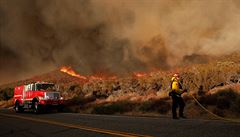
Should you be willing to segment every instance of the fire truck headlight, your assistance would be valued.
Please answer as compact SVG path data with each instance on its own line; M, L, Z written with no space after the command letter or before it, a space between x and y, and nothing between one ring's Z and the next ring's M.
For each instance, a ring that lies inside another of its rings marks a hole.
M49 99L49 96L45 96L45 99Z
M60 100L63 100L63 97L60 97Z

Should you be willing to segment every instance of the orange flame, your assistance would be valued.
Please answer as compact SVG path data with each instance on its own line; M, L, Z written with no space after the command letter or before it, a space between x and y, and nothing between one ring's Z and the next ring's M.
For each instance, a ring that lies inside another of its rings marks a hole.
M92 80L103 80L103 78L95 76L90 76L89 78Z
M146 73L134 72L133 75L137 77L144 77L148 75Z
M106 79L111 80L116 80L117 78L117 76L89 76L89 79L94 80L108 80Z
M79 74L78 74L69 66L64 66L62 67L61 67L60 71L68 74L75 77L86 80L102 80L109 79L113 80L117 79L117 76L104 76L104 74L99 75L101 76L96 75L88 76L83 76Z
M60 71L68 74L72 76L77 77L81 79L87 80L87 77L83 76L82 76L78 74L70 67L62 66L64 67L61 67Z
M102 73L101 76L96 75L88 76L83 76L79 74L78 74L73 70L71 66L64 66L62 67L61 67L60 71L68 74L75 77L86 80L108 80L106 79L111 80L115 80L119 77L115 76L104 76ZM148 76L148 74L147 73L139 72L135 72L134 71L133 76L139 78Z

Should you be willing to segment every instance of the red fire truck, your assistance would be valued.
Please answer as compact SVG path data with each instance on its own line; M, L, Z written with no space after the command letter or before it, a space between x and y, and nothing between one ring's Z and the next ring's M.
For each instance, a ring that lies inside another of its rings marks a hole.
M64 101L63 102L63 98L60 96L59 87L52 83L42 82L35 82L37 83L32 83L25 85L15 87L14 92L14 102L15 106L14 108L16 112L22 112L26 109L31 109L36 113L44 112L50 108L56 108L60 111L62 110Z

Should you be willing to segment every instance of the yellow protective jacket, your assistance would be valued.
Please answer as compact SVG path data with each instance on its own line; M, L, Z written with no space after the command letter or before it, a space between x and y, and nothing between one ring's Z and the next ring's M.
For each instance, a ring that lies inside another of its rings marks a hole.
M183 92L182 87L178 80L174 78L172 78L171 88L172 92L176 93L181 95Z

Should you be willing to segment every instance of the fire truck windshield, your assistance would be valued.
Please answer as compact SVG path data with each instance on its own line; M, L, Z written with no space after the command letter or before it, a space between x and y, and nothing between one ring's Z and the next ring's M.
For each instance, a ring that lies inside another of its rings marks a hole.
M55 89L55 85L53 84L36 84L36 90L45 90L50 89L54 90Z

